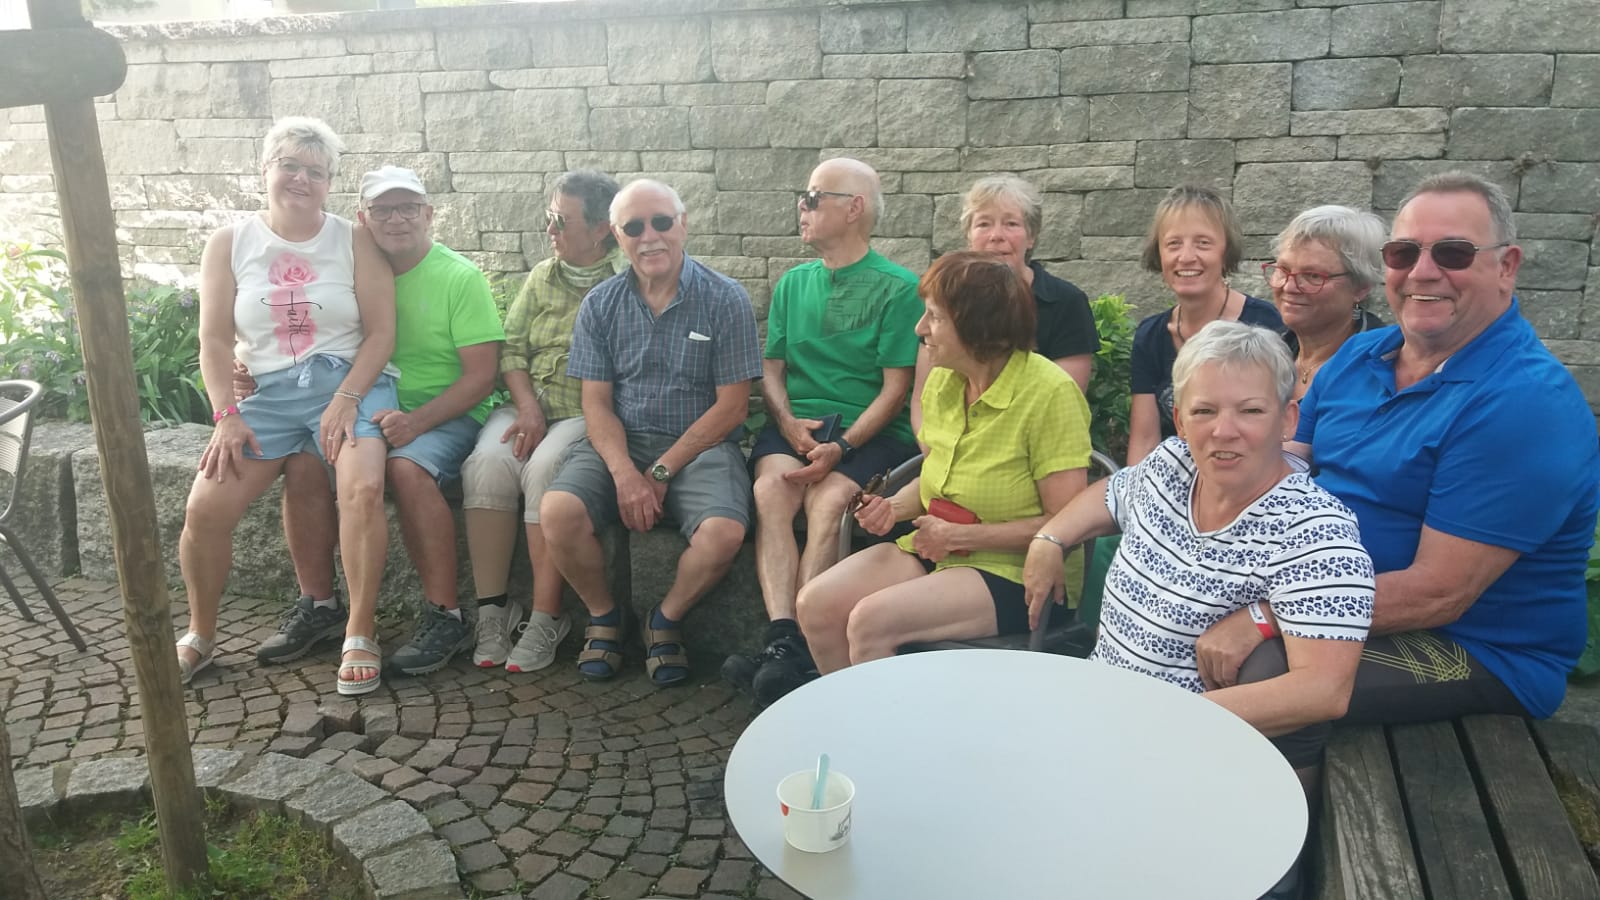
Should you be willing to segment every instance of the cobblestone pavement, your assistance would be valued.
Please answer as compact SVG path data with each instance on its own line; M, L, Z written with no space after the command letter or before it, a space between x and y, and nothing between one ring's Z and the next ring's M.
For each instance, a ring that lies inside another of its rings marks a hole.
M715 661L699 659L696 676L688 686L661 690L649 685L636 659L611 683L591 684L578 679L569 646L555 665L540 674L509 676L501 670L478 670L464 657L430 677L388 680L379 691L356 702L335 692L336 643L288 666L260 667L252 654L258 642L273 632L285 602L227 597L223 600L218 661L190 686L188 712L195 747L270 750L330 763L382 787L421 810L455 850L463 882L479 897L526 897L544 900L662 896L780 900L799 897L754 861L725 818L720 784L727 755L752 714L747 703L715 678ZM37 622L24 622L9 601L0 600L0 698L19 770L65 760L142 754L143 732L118 591L113 584L67 578L55 588L92 649L85 655L73 650L38 597L27 591ZM404 621L379 628L385 646L397 646L411 626ZM174 623L187 621L181 605L173 603Z

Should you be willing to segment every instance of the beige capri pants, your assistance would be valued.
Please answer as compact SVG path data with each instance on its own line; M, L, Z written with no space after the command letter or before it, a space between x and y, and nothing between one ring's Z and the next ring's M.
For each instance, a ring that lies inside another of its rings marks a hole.
M501 442L500 438L515 420L515 408L504 405L492 412L479 435L475 448L462 465L463 509L516 510L520 493L525 498L524 521L529 524L538 524L540 500L573 445L586 436L584 419L579 415L550 423L546 435L526 461L517 459L513 452L513 442Z

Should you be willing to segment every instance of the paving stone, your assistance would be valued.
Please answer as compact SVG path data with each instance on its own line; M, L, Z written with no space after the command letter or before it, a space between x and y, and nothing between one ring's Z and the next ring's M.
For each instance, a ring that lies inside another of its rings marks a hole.
M304 792L287 801L286 806L320 823L333 823L390 798L385 791L351 774L340 772L333 772L313 790Z
M413 844L394 852L366 860L365 869L375 886L374 894L378 898L412 898L423 899L460 897L461 893L455 858L445 841L432 840L417 844Z
M358 858L365 858L414 837L432 832L432 828L421 814L402 801L394 800L345 820L334 826L333 835L335 842Z
M587 839L572 832L564 831L557 831L544 840L539 846L540 852L562 857L571 857L582 851L588 844Z
M478 817L469 817L438 828L436 833L454 846L460 847L486 840L493 836L488 826Z
M501 867L473 873L471 879L473 887L481 894L493 894L500 891L508 891L515 888L517 880L513 872L507 868ZM510 893L500 896L505 900L521 900L520 894Z
M598 881L609 875L615 865L615 861L588 851L566 866L565 871L591 881Z
M457 767L465 769L476 770L483 768L488 762L491 752L488 747L469 747L460 750L453 755L452 764Z
M477 809L487 809L493 806L499 798L500 790L491 785L473 784L468 784L456 789L457 796Z
M587 892L590 882L565 873L557 872L549 877L528 895L529 900L577 900Z
M113 759L93 760L77 764L70 773L63 800L74 801L113 795L133 796L147 789L148 775L147 765L143 759Z
M30 810L44 810L53 806L57 799L54 783L54 768L40 768L15 771L15 778L20 807L26 812Z
M377 782L390 772L400 768L399 764L389 758L376 757L356 762L352 769L352 773L370 782Z
M559 859L546 855L535 853L524 853L513 863L513 869L520 880L525 883L532 884L538 883L549 876L559 868Z
M302 759L306 758L318 744L320 739L312 736L304 736L284 735L272 741L268 746L268 751Z
M472 809L466 804L458 800L446 800L426 810L425 815L429 822L436 828L472 815Z
M468 770L449 766L444 766L432 770L427 776L429 780L453 787L463 784L472 779L474 773Z
M652 877L657 877L667 870L671 860L666 856L647 853L636 853L628 858L627 862L630 867Z
M205 788L217 787L245 760L244 754L236 751L215 749L195 750L192 755L196 783L198 787Z
M706 889L713 891L726 891L732 893L743 893L755 874L757 866L752 862L724 860L716 865Z
M375 704L362 708L360 719L363 733L376 743L381 743L398 733L399 727L398 713L392 705Z
M690 897L698 895L701 886L710 875L708 871L681 866L674 866L661 876L657 884L657 889L668 895Z
M456 743L448 740L430 740L414 752L407 761L412 767L425 770L435 768L443 764L456 750Z
M378 756L400 761L407 759L421 749L423 745L421 741L405 736L396 735L388 738L379 744L375 752Z
M680 865L698 868L707 868L716 860L719 841L702 839L685 842L679 852L677 860Z
M314 705L298 705L290 708L281 728L284 735L320 739L325 735L327 726L326 719ZM277 703L274 697L274 708Z
M537 833L548 834L560 827L567 820L567 814L560 811L548 809L540 809L529 816L525 823L526 827Z
M335 773L329 767L273 753L267 753L262 756L247 773L224 784L228 790L262 800L279 801Z
M651 878L636 872L624 869L614 873L599 886L598 895L616 900L639 900L647 895L653 882Z
M392 770L383 775L380 782L381 787L392 792L398 791L424 780L424 775L409 766L403 766Z
M530 849L537 843L538 837L531 832L523 828L511 828L498 836L495 841L509 853L518 856Z
M421 781L399 792L396 796L420 809L425 809L452 799L458 793L455 789L430 781Z
M371 749L374 744L373 739L368 735L356 732L346 731L339 731L325 738L321 744L321 748L344 752L352 750L366 751Z
M498 803L482 816L484 821L495 833L503 832L524 820L527 814L526 810L504 803Z
M492 842L485 842L461 849L458 855L459 865L462 871L469 874L498 866L507 862L507 858L500 848Z
M645 833L635 848L640 852L664 854L669 855L675 851L682 839L681 833L674 831L662 829L651 829Z

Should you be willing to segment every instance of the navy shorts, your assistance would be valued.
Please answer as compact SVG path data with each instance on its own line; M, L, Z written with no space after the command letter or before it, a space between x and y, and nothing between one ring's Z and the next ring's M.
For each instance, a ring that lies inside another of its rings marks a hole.
M848 477L859 486L863 486L875 475L886 473L918 453L918 448L881 433L847 455L834 470ZM794 451L775 424L769 422L758 435L749 456L749 463L753 472L757 460L765 455L786 454L805 463L805 459Z
M974 569L981 577L987 589L994 607L999 635L1026 633L1030 631L1028 620L1028 609L1024 585L981 569ZM1051 603L1047 605L1049 626L1062 625L1072 613L1063 605ZM934 573L937 563L917 557L927 572Z

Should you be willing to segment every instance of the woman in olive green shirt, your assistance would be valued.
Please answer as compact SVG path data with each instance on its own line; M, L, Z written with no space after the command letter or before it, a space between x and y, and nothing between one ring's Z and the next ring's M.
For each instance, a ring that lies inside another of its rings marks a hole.
M916 530L894 543L879 544L846 559L804 586L798 598L798 619L821 673L894 654L901 643L975 638L1027 630L1027 609L1020 581L1028 543L1046 520L1086 486L1090 448L1088 407L1074 380L1050 361L1034 353L1035 302L1014 271L991 254L965 251L942 256L924 275L918 288L927 309L916 327L934 367L922 394L922 426L917 438L927 450L920 476L892 497L865 497L856 512L857 521L872 534L886 534L896 522L911 521Z

